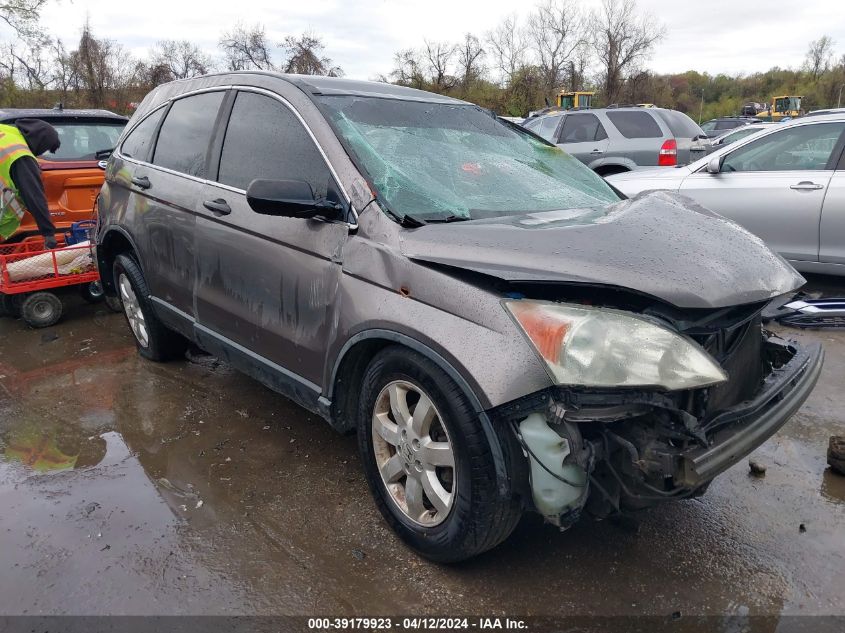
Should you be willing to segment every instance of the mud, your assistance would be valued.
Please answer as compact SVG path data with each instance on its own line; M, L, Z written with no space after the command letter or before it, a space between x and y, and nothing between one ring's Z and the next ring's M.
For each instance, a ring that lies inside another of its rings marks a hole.
M48 330L30 330L20 321L0 320L0 614L297 614L366 615L407 613L548 615L722 615L845 614L845 479L830 472L825 462L828 437L845 429L845 332L789 331L790 336L823 341L828 355L824 372L813 396L786 427L752 456L767 469L764 477L751 477L746 459L716 480L705 497L652 509L637 515L638 528L586 521L564 534L529 515L506 544L469 563L444 568L415 557L388 530L371 502L359 465L353 438L337 435L323 422L209 356L161 365L139 359L122 316L69 300L64 322ZM811 285L826 292L845 294L845 284L817 277Z

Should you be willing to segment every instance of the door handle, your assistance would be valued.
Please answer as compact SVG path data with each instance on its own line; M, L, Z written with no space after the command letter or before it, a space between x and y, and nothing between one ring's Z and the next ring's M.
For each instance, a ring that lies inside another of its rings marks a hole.
M147 176L143 176L139 177L133 177L131 182L138 187L145 190L151 188L151 183Z
M231 208L224 199L219 198L214 200L208 200L203 202L203 206L207 209L211 211L216 215L227 215L231 213Z
M794 190L800 190L804 191L815 190L823 189L823 185L814 183L809 181L802 181L795 185L791 185L790 188Z
M589 153L594 155L603 154L603 150L598 149L594 149Z

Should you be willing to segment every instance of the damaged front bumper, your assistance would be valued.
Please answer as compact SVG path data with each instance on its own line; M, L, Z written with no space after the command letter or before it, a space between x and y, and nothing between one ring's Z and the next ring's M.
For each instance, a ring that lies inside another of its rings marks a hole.
M768 367L761 384L753 397L717 411L706 411L707 391L668 393L641 391L597 391L554 388L502 407L495 412L496 417L509 424L523 449L530 468L530 490L525 490L535 509L549 521L564 528L575 522L584 510L597 517L606 517L622 511L646 507L668 500L689 498L703 493L712 479L742 459L777 432L801 406L816 385L825 356L820 344L801 346L771 337L764 338L763 353Z
M824 353L820 343L797 349L793 358L785 365L774 370L765 380L763 388L757 397L718 414L708 422L708 427L714 430L709 446L683 454L681 462L681 483L688 488L694 488L706 483L753 451L782 427L800 407L811 393L819 377L823 365Z

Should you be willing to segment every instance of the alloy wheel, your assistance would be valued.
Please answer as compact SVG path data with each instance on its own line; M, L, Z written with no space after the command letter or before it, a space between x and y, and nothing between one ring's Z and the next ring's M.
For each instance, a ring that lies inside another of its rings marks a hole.
M406 381L397 380L389 383L380 392L376 400L372 418L372 439L376 464L391 500L410 520L424 527L434 527L446 519L454 503L457 483L454 449L443 421L429 396L420 388Z
M145 318L136 295L127 276L121 272L118 281L118 286L122 305L131 329L140 345L146 349L149 345L149 334Z

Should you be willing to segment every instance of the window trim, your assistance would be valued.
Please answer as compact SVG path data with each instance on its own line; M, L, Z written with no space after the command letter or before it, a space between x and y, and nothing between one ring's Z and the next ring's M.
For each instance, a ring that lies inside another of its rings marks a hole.
M169 100L166 111L156 130L151 160L154 161L161 129L166 121L172 108L177 101L200 94L219 92L227 93L231 91L231 87L216 87L183 94ZM207 172L209 165L209 153L212 146L218 133L218 126L220 119L220 115L226 105L228 94L224 94L220 104L213 124L211 137L207 146L205 154L204 171ZM150 162L151 165L157 168L162 169L170 173L176 174L202 181L206 179L158 165L154 162Z
M289 101L279 94L265 88L234 84L226 86L216 86L212 88L202 88L172 97L152 110L126 133L127 137L144 121L155 112L166 107L169 111L174 101L206 92L235 91L255 92L275 99L293 113L310 137L325 162L341 193L346 200L352 220L341 220L353 231L358 229L358 212L328 156L310 126ZM120 159L138 165L159 169L164 172L185 178L207 185L213 185L235 193L246 195L246 191L206 178L200 178L128 156L124 156L122 152L124 137L115 153ZM217 117L223 112L231 113L234 98L227 104L225 96ZM167 117L166 111L155 130L155 141L153 145L153 155L155 155L155 147L158 143L158 137L162 124ZM216 151L215 141L221 129L217 126L208 149ZM223 145L221 136L220 149L222 153ZM219 155L216 163L219 171ZM226 123L227 128L229 124L228 117ZM209 167L214 163L208 163Z
M594 143L610 139L600 118L595 112L584 111L580 112L567 113L556 132L556 143L561 144L584 143ZM581 117L585 119L584 115L590 115L594 117L598 125L592 139L581 141L563 141L560 137L563 131L566 119ZM595 138L600 128L604 134L604 137L600 139Z
M169 108L169 102L165 102L148 113L129 129L124 132L124 134L117 145L114 153L124 159L139 162L145 162L122 153L122 148L130 135L147 120L161 110L165 110L161 118L158 122L151 136L151 143L150 148L153 152L157 143L160 129Z
M771 126L772 128L758 138L752 139L753 134L728 145L723 153L719 155L720 163L732 153L739 150L747 144L761 140L773 134L777 134L785 129L828 123L844 123L843 119L839 119L823 121L802 119L800 124L787 127ZM826 169L817 171L830 171L840 169L845 169L845 131L843 131L834 147ZM712 154L702 160L703 164L693 172L693 174L706 173L707 163L716 157ZM745 171L741 172L719 172L719 174L744 174L779 173L768 171ZM837 147L842 153L837 163L833 158L837 151ZM715 174L707 174L712 177Z
M777 134L786 130L803 127L810 125L815 125L837 123L843 124L845 121L839 120L831 121L810 121L786 128L776 128L772 130L767 134L759 138L748 140L753 135L749 135L744 143L736 142L727 146L733 148L725 153L720 157L720 166L729 155L739 150L746 145L754 142L761 141L771 135ZM845 127L843 127L824 169L818 170L799 170L817 173L822 172L835 171L838 163L845 159ZM759 170L755 171L719 172L721 174L769 174L786 173L782 171ZM696 172L697 173L706 169L706 164Z
M278 101L290 110L307 132L327 166L347 204L352 221L348 219L340 221L349 226L349 230L357 230L359 225L359 215L352 202L351 198L326 152L303 117L287 99L273 91L262 88L237 84L199 89L181 94L169 99L155 108L136 124L126 133L127 137L143 121L160 109L165 107L169 110L173 103L180 99L208 92L223 91L237 92L244 91L262 94ZM166 168L147 161L143 161L122 155L123 137L115 154L123 160L138 165L150 167L171 174L179 176L207 185L212 185L236 193L245 195L246 191L207 178L201 178ZM224 96L224 100L218 113L218 117L224 112L231 113L234 97L227 103L228 96ZM217 150L216 139L220 134L219 119L215 124L215 131L209 146L209 151ZM166 111L155 131L155 141L153 145L153 157L161 127L167 115ZM219 148L222 154L222 139L225 134L224 129ZM216 163L219 172L219 154ZM211 167L214 163L207 163L207 167ZM228 116L225 123L228 127Z

